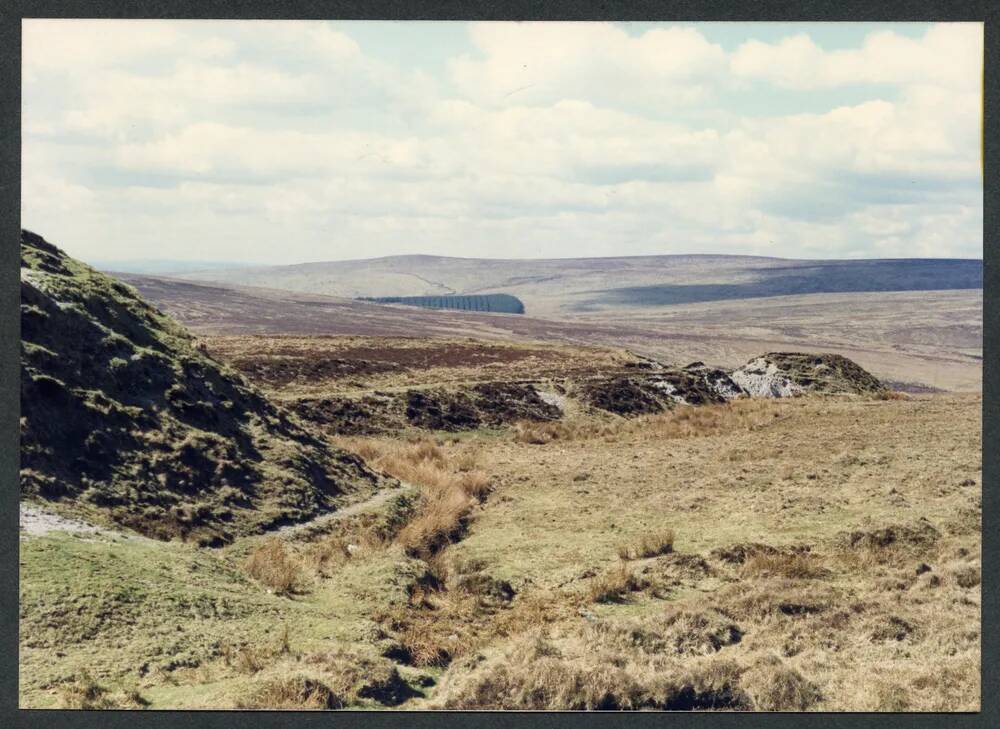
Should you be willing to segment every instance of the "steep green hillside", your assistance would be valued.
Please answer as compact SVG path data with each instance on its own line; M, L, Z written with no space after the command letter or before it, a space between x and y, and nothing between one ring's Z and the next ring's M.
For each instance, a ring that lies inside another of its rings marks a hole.
M235 536L331 510L353 492L370 492L378 480L356 457L334 449L312 436L235 373L207 356L177 323L140 299L132 288L69 257L37 235L22 230L21 305L22 349L21 388L21 496L50 501L58 508L129 526L147 535L165 539L179 537L214 546Z

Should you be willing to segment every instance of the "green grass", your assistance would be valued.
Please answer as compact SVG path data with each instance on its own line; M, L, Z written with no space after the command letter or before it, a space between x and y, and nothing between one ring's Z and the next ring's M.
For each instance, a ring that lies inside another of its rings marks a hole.
M326 580L296 599L274 596L244 574L238 554L175 543L73 536L61 532L21 541L20 637L21 653L21 706L58 707L60 688L87 673L101 685L137 687L153 708L210 705L239 688L248 678L231 673L221 659L226 646L278 647L286 625L293 651L307 653L329 647L332 642L349 646L373 631L368 615L373 606L404 600L412 564L400 553L390 550L376 558L346 565L336 580Z

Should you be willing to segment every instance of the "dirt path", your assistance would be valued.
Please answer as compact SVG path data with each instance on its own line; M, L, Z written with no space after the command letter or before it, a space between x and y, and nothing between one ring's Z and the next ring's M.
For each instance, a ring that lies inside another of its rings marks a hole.
M104 535L134 539L143 539L138 535L129 534L97 526L80 520L67 518L46 510L37 505L21 502L19 510L19 529L22 538L28 537L43 536L52 532L65 532L79 534L85 534Z
M63 532L77 534L101 535L132 539L146 539L140 535L117 531L85 522L81 520L64 517L34 504L21 502L19 509L19 531L22 539L41 536L54 532ZM401 493L409 484L402 483L400 487L391 487L380 490L367 499L327 514L322 515L310 521L281 527L272 533L284 537L295 537L337 521L362 513L366 510L380 506L392 497Z

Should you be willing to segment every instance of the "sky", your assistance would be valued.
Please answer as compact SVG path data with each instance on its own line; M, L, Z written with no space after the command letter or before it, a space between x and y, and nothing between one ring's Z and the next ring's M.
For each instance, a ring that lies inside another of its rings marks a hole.
M464 257L521 258L704 253L817 258L982 257L981 147L983 28L979 23L604 23L24 20L22 21L22 224L83 260L165 259L279 264L417 253Z

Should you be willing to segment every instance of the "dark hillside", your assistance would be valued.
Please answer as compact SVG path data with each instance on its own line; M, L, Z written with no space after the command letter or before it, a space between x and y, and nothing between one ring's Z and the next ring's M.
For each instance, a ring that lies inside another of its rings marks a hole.
M378 479L354 456L335 450L313 437L236 373L207 356L181 326L139 298L132 288L69 257L36 234L21 231L21 301L22 355L21 380L21 490L24 497L43 499L101 520L116 522L158 538L178 537L218 545L238 533L252 532L335 508L338 496L372 488Z
M742 282L710 284L663 284L617 288L591 292L596 296L580 305L584 309L592 305L659 306L720 300L823 293L982 289L983 264L981 260L949 259L902 259L896 260L820 261L746 271L754 280Z

